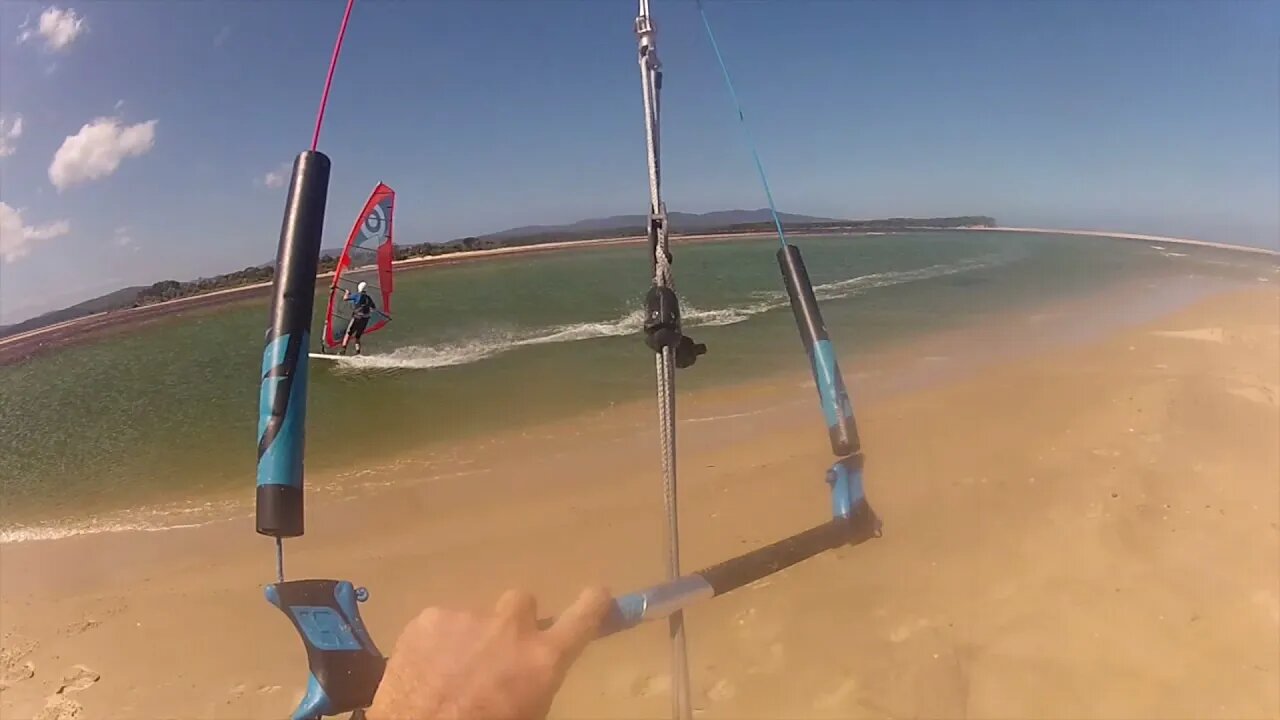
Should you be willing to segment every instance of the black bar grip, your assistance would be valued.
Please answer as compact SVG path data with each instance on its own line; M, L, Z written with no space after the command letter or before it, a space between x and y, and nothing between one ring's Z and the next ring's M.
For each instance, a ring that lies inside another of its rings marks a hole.
M859 501L849 519L837 518L784 539L714 565L696 573L708 582L717 596L749 584L828 550L851 544L858 544L879 535L879 521L867 502Z

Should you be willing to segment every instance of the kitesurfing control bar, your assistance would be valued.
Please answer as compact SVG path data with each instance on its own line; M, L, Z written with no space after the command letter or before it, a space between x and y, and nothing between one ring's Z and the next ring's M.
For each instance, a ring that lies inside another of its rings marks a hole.
M661 198L659 138L661 74L648 0L640 0L635 29L639 42L650 186L649 236L653 285L646 296L645 340L656 356L666 518L667 582L618 598L598 634L606 636L654 619L667 618L672 641L674 714L678 718L692 718L682 610L693 602L730 592L825 551L878 536L881 525L863 495L860 446L852 409L799 249L788 245L757 153L756 159L783 246L778 260L826 417L833 452L840 458L828 471L832 520L772 544L687 575L680 574L676 480L674 369L690 366L707 349L683 334L679 300L673 288L666 208ZM284 581L282 540L304 533L303 464L309 336L330 169L329 158L315 150L329 88L354 0L349 0L325 85L311 151L300 154L295 162L280 235L271 316L263 358L259 408L256 531L276 539L279 581L264 588L267 599L287 616L304 643L310 671L306 692L292 718L302 720L354 711L353 718L372 702L387 664L367 632L357 607L369 594L348 581L323 579Z
M322 153L307 150L296 158L282 223L276 265L270 326L263 355L259 407L256 519L257 532L280 539L301 536L304 531L303 479L309 335L311 325L318 260L322 236L331 161Z

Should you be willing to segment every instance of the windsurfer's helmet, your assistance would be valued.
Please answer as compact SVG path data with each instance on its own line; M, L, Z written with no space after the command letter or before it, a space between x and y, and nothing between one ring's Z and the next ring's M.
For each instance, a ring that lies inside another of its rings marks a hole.
M362 281L357 284L357 292L364 292L367 286L367 282Z

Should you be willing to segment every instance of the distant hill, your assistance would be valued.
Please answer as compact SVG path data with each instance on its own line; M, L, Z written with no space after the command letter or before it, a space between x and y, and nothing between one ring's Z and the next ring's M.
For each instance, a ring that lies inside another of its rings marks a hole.
M480 236L484 239L498 240L502 239L552 234L578 235L593 232L612 232L632 230L637 234L643 234L646 230L648 219L647 215L633 214L590 219L564 225L535 225L518 227ZM772 216L768 208L753 210L737 210L719 211L699 214L680 212L672 212L667 215L671 232L687 234L755 223L772 223ZM843 222L843 220L784 213L778 213L784 225L834 223Z
M132 306L145 286L135 286L114 291L62 309L48 312L12 325L0 326L0 338L98 313Z
M340 246L335 247L322 247L319 256L322 257L329 256L336 259L340 256L343 248ZM267 267L274 266L276 261L274 255L272 258L255 266L256 267Z
M570 224L521 226L470 238L471 243L478 241L499 241L521 239L539 239L554 235L570 240L582 239L596 233L614 236L626 234L645 234L648 219L646 215L631 214L581 220ZM737 210L719 211L700 214L679 212L668 213L669 223L674 233L686 234L758 223L773 223L770 211L766 208L755 210ZM848 222L842 220L785 213L778 213L785 226ZM320 257L340 258L343 247L322 247ZM274 265L275 258L265 261L262 266ZM397 247L406 245L402 239L397 241ZM431 243L443 246L449 243Z

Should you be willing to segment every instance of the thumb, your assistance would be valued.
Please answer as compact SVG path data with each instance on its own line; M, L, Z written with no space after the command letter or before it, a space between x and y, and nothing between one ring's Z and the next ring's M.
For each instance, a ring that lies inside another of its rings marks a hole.
M589 643L597 638L602 624L614 605L612 597L606 589L598 587L584 589L574 603L561 614L550 628L545 631L544 636L556 645L562 654L561 663L564 668L570 665L578 658Z

